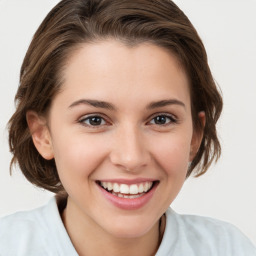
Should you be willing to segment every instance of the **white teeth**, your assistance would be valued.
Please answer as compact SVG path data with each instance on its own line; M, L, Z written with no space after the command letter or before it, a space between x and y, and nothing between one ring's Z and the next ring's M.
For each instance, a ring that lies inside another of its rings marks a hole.
M118 196L118 197L127 198L125 199L129 198L127 199L132 199L140 197L144 195L144 193L136 195L125 195L118 193L119 194L111 193Z
M145 185L141 184L139 186L139 191L137 192L142 193L144 190L144 186Z
M137 184L132 184L130 185L126 184L122 184L107 182L100 182L100 185L107 190L110 191L114 192L113 195L115 192L115 195L123 194L126 199L125 195L135 195L135 197L136 199L137 195L142 193L144 192L148 192L152 186L153 184L153 182L145 182ZM134 197L130 196L127 197L130 198L134 198ZM120 197L122 197L121 195Z
M108 187L107 182L102 182L102 186L106 189Z
M120 193L125 194L129 194L129 186L126 184L121 184L120 187Z
M149 187L149 185L150 184L146 183L144 185L144 192L148 191Z
M112 183L108 182L107 184L107 188L109 191L113 190L113 188Z
M130 192L129 190L130 194L138 194L138 190L139 190L137 185L134 184L130 186Z
M116 193L120 192L120 189L118 184L116 183L114 183L113 186L113 191Z
M144 193L140 195L132 195L128 197L130 198L137 198L144 194Z

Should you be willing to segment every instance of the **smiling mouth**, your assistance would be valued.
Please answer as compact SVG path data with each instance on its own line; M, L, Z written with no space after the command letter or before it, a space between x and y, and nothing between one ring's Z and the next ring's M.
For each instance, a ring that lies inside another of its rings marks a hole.
M98 181L96 183L109 193L110 193L115 196L122 198L131 199L133 199L141 197L150 191L158 182L159 181L151 181L143 182L136 184L123 184L110 182Z

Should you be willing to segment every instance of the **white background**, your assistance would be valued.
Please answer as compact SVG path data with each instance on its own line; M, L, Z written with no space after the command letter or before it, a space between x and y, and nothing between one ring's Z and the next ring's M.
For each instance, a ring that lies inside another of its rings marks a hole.
M237 226L256 244L256 169L255 165L256 151L256 34L256 0L251 0L177 0L175 1L188 16L198 31L205 44L208 53L210 65L214 76L222 90L224 101L224 111L218 126L223 152L222 156L218 164L212 167L206 175L197 179L191 178L186 182L184 187L172 206L177 212L210 216L230 222ZM13 99L18 85L19 70L27 48L34 32L47 13L59 1L53 0L0 0L0 203L0 216L19 210L34 208L48 201L51 193L35 188L26 181L17 169L10 178L9 174L9 164L11 157L9 153L6 125L14 109Z

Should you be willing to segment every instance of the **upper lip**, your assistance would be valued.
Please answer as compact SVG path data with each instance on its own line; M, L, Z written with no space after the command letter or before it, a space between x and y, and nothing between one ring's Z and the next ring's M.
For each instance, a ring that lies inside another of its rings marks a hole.
M145 182L154 182L159 180L148 178L137 178L135 179L106 179L96 180L99 182L108 182L121 184L125 184L129 185L133 184L137 184Z

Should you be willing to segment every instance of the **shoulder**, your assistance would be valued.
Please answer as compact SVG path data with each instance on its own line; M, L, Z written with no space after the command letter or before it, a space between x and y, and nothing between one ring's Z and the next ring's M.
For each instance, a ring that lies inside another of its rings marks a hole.
M170 245L170 239L171 241L172 247L168 246L170 250L177 251L177 255L213 255L216 256L221 255L228 256L226 255L235 256L256 256L256 250L252 243L234 226L228 223L211 218L192 215L182 215L178 214L171 209L166 212L166 228L163 240L163 247ZM175 230L175 237L172 236ZM176 255L172 251L172 255Z
M68 239L58 211L58 209L55 198L52 198L45 206L29 211L18 212L0 219L0 255L58 255L58 244L57 240Z
M22 211L14 213L10 215L6 216L0 218L0 235L1 235L15 231L21 229L24 231L28 232L31 228L33 230L36 229L41 229L42 227L42 231L46 229L45 225L43 225L45 220L46 219L42 218L44 210L45 210L46 206L42 206L42 207L35 209L27 211ZM25 230L23 230L23 229L23 227L29 228ZM50 208L47 204L47 208Z
M21 255L25 255L25 253L32 255L38 253L38 255L43 255L44 250L44 245L49 244L49 237L45 234L49 234L48 229L47 221L44 215L46 208L51 208L49 204L54 203L52 202L45 206L29 211L24 211L15 213L8 216L2 217L0 220L0 255L16 255L17 251ZM49 211L50 216L52 211Z

